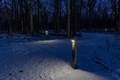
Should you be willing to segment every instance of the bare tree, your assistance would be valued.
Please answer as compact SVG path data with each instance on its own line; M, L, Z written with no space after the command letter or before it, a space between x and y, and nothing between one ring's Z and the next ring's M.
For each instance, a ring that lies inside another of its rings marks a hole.
M119 20L118 25L118 29L120 33L120 0L119 1L119 11L118 9L119 15L119 19L118 22Z
M114 18L115 26L117 26L117 0L110 0L110 1L112 8ZM116 29L117 29L117 28L116 27Z
M4 22L6 22L4 24L7 25L8 27L6 27L7 32L9 32L10 35L12 36L12 32L14 32L12 31L12 11L11 11L12 5L7 2L6 2L6 0L4 0L4 8L3 8L3 14L4 14ZM5 24L6 23L6 24Z
M68 18L68 22L66 23L68 23L67 27L68 25L67 30L67 37L70 38L70 32L71 20L70 18L71 14L71 3L70 5L71 1L72 0L67 0L67 10Z
M76 4L78 0L71 0L71 23L72 21L71 26L71 34L73 38L76 34L77 28L77 4Z
M24 28L23 21L23 0L19 0L20 8L20 21L21 33L23 33L23 26Z
M93 21L91 20L93 20L94 8L97 1L98 0L88 0L88 6L89 18L89 29L91 29L93 25Z
M39 27L39 23L40 13L40 0L37 0L38 6L37 4L38 11L37 11L38 13L37 17L38 15L37 27ZM39 29L38 28L38 30L39 30Z
M30 18L30 33L33 34L33 21L32 8L32 0L30 0L30 8L29 12Z
M7 22L9 27L8 30L9 34L12 35L12 29L11 20L11 16L9 15L11 15L10 11L9 11L7 6L5 5L4 13L6 22ZM7 12L7 13L6 14L6 12Z
M78 11L79 12L78 16L79 14L78 19L78 29L77 27L78 31L80 30L81 22L82 21L81 18L83 6L83 0L80 0L80 7L77 8L79 8Z
M29 27L31 27L27 24L29 24L29 7L30 9L29 4L29 0L23 0L24 6L24 25L25 25L24 29L26 33L29 33L30 32L29 28L30 29Z
M54 11L55 15L55 17L54 15L55 19L55 31L58 32L60 31L60 21L61 9L61 0L54 0L53 4L54 2L54 9L55 13Z
M18 25L19 21L19 13L18 9L19 11L18 7L19 3L17 0L13 0L12 4L13 2L13 22L12 22L14 29L13 28L14 32L18 33L16 32L18 32L18 27L19 23Z

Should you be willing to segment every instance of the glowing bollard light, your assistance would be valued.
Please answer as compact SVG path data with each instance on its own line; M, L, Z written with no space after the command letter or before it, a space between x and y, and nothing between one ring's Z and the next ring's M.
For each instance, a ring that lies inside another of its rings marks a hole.
M76 39L73 39L71 40L72 44L72 68L74 68L75 70L76 66L76 62L77 58L76 59L77 55L76 53L77 49L76 51L77 46Z
M110 44L107 32L108 30L109 29L105 28L106 40L106 50L109 51L110 49Z
M46 37L47 35L48 37L48 33L49 34L47 30L45 32Z
M105 28L105 32L107 32L107 28Z

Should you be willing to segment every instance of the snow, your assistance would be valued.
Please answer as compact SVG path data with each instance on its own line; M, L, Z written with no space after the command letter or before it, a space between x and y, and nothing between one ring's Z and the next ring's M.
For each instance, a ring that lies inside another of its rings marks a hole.
M71 40L60 37L59 38L54 36L47 36L42 35L39 37L33 37L26 35L17 35L11 39L5 34L0 38L0 80L120 80L120 35L111 34L97 33L87 33L83 32L81 33L81 37L77 37L77 69L72 69L71 66L71 55L72 49Z

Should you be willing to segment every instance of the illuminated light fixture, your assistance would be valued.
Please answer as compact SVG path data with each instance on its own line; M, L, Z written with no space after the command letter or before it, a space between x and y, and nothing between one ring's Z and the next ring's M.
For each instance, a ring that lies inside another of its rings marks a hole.
M76 68L76 64L77 58L76 59L77 55L76 53L77 51L77 46L76 39L73 39L71 40L72 44L72 68L76 69L74 68Z
M48 37L48 33L49 34L47 30L45 32L46 37L47 35Z
M107 31L107 28L105 28L105 31Z

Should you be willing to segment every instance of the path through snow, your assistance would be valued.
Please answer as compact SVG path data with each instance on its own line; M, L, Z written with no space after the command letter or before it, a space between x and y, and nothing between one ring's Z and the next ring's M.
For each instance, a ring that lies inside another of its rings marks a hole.
M83 34L88 36L84 37L83 38L78 40L78 46L77 50L78 58L77 62L78 64L78 69L75 70L71 68L71 41L69 40L63 39L65 40L45 40L41 41L21 42L18 43L10 42L7 40L6 39L0 40L0 80L120 80L120 68L119 59L120 55L119 50L113 48L113 46L109 47L111 51L107 51L105 45L104 47L105 40L101 40L104 39L104 35L99 35L99 34L96 36L99 36L99 39L95 39L96 35L91 34L92 35ZM96 57L98 59L106 65L111 69L115 72L113 73L108 70L104 69L104 67L94 61ZM91 35L94 37L92 38L88 39Z

